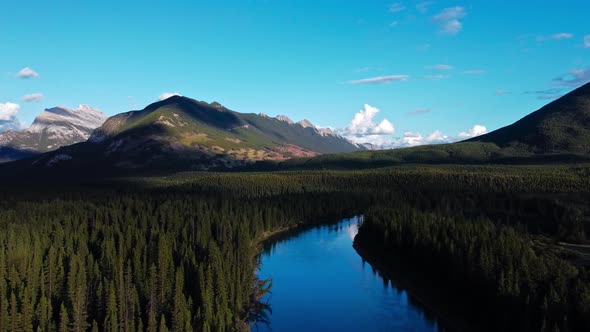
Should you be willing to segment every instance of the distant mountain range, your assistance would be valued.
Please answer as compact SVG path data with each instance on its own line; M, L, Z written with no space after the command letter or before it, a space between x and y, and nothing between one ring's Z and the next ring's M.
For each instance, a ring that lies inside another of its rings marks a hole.
M484 135L461 142L448 144L421 146L401 149L357 152L352 153L318 156L310 158L290 160L274 166L270 169L311 168L360 168L386 166L408 163L461 163L465 164L502 163L506 164L590 161L590 82L512 124ZM367 151L372 149L367 145Z
M47 109L38 115L30 127L21 131L17 131L9 130L0 134L0 162L9 161L29 157L33 155L58 149L63 146L66 146L85 141L89 138L94 129L102 125L107 118L107 116L98 110L86 105L80 105L77 109L73 110L62 107L58 107Z
M284 116L270 117L264 114L245 114L232 111L218 103L207 103L180 96L173 96L165 100L154 103L139 111L133 111L112 116L91 134L86 142L65 147L24 161L34 168L70 169L75 168L110 170L127 170L142 169L165 170L192 170L229 169L244 166L259 161L281 161L296 157L312 157L322 154L358 151L365 148L356 145L327 129L318 128L305 119L296 123Z
M97 171L120 173L140 171L145 173L192 170L263 169L267 170L313 168L367 168L412 163L455 163L472 164L495 163L515 164L590 161L590 84L586 84L509 126L463 142L390 150L373 151L371 145L356 145L328 129L318 128L306 120L295 122L285 116L270 117L264 114L245 114L230 110L218 103L208 103L178 96L154 103L142 110L123 113L111 117L89 135L91 128L104 120L102 113L83 106L77 110L51 109L41 114L30 128L20 133L8 132L2 135L2 144L19 152L48 150L71 141L88 141L68 146L8 165L28 174L40 169L64 171L68 174Z

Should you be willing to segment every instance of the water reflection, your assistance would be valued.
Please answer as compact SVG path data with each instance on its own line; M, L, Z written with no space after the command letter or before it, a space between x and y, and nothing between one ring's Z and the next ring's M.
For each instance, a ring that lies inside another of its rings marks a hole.
M259 331L444 331L435 317L393 280L381 274L359 256L352 246L352 242L358 231L358 226L362 221L362 217L354 217L333 225L321 226L278 236L265 243L261 257L262 265L259 278L272 278L273 285L272 292L266 297L272 308L269 326L257 325Z

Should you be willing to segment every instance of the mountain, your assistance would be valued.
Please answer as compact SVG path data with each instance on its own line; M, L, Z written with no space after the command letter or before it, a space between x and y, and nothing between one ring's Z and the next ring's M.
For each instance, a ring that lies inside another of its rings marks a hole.
M56 151L39 156L28 161L34 167L53 168L91 168L127 170L140 169L188 170L197 169L234 168L250 164L257 161L280 161L295 157L310 157L327 153L351 152L362 149L344 138L323 129L318 129L308 121L296 123L283 116L275 118L260 114L247 114L235 112L215 102L211 104L180 96L173 96L165 100L154 103L141 110L119 114L110 118L100 127L95 130L86 142L62 148Z
M278 169L309 168L368 168L410 163L455 163L472 164L493 163L516 164L559 162L583 162L590 161L590 82L510 125L481 136L457 143L421 146L409 148L373 151L370 145L363 146L367 151L319 156L310 158L289 160L278 165Z
M41 153L58 149L59 147L66 146L87 140L90 136L93 130L102 125L107 118L107 116L98 110L86 105L80 105L77 109L73 110L62 107L58 107L47 109L39 114L29 128L21 131L8 130L0 135L0 162L20 159Z
M534 153L555 153L586 154L590 153L590 83L588 83L510 125L484 135L468 140L474 142L482 142L493 143L502 148Z

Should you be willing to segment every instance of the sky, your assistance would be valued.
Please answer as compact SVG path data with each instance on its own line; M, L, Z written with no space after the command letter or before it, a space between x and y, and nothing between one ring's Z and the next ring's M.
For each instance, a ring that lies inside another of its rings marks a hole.
M75 108L80 104L90 105L109 115L143 108L166 94L177 94L208 102L217 101L233 110L246 113L284 114L295 120L307 119L318 126L331 128L356 142L371 143L385 147L398 147L458 140L491 131L509 124L590 80L590 4L586 1L516 1L398 0L388 1L270 0L192 1L56 1L6 1L0 5L3 14L0 23L0 130L28 126L43 109L58 106Z

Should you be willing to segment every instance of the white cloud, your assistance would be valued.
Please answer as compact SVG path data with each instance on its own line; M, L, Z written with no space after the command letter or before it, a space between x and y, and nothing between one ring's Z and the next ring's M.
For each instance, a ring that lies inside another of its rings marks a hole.
M458 138L462 139L466 139L475 137L480 136L487 133L487 129L485 126L481 125L474 125L474 126L470 128L467 132L462 132L458 134Z
M386 119L384 119L374 128L372 132L375 134L388 135L394 134L395 130L394 126Z
M453 68L455 67L445 64L437 64L437 65L425 67L428 69L438 70L441 71L447 71L455 69Z
M12 119L18 112L20 108L20 105L13 103L8 102L4 103L0 103L0 120L7 121L12 120Z
M159 99L160 101L165 100L173 96L180 96L180 93L176 92L163 92L159 97Z
M459 20L465 17L467 14L464 7L457 6L455 7L445 8L438 14L433 17L433 21L439 26L439 31L444 34L454 35L462 30L463 24Z
M422 2L417 4L416 7L416 9L420 12L424 14L424 13L428 12L429 8L429 6L433 4L433 2L431 1L425 1L427 2Z
M394 3L389 6L389 11L393 13L399 12L405 10L405 6L403 4L399 3Z
M345 135L361 136L368 135L389 135L394 134L395 130L394 126L386 119L382 120L378 125L373 122L374 117L381 111L377 108L367 104L365 104L363 109L357 112L346 129L340 131Z
M466 75L483 75L487 74L487 72L486 70L476 69L474 70L468 70L461 72L461 74Z
M566 33L562 32L563 33L556 33L551 35L543 36L539 36L537 37L537 41L542 42L542 41L551 40L563 40L570 39L574 37L574 35L570 33Z
M584 38L584 45L586 48L590 48L590 35L586 35Z
M359 85L360 84L385 84L393 82L405 81L409 79L409 75L391 75L387 76L383 76L368 78L359 80L355 80L348 82L351 84Z
M496 91L496 95L502 96L502 95L506 94L506 91L501 89Z
M22 69L16 74L16 77L26 79L33 78L37 78L40 76L37 72L32 69L28 67L26 67Z
M26 102L40 102L44 97L44 95L40 93L34 93L32 94L26 95L22 97L22 100Z

